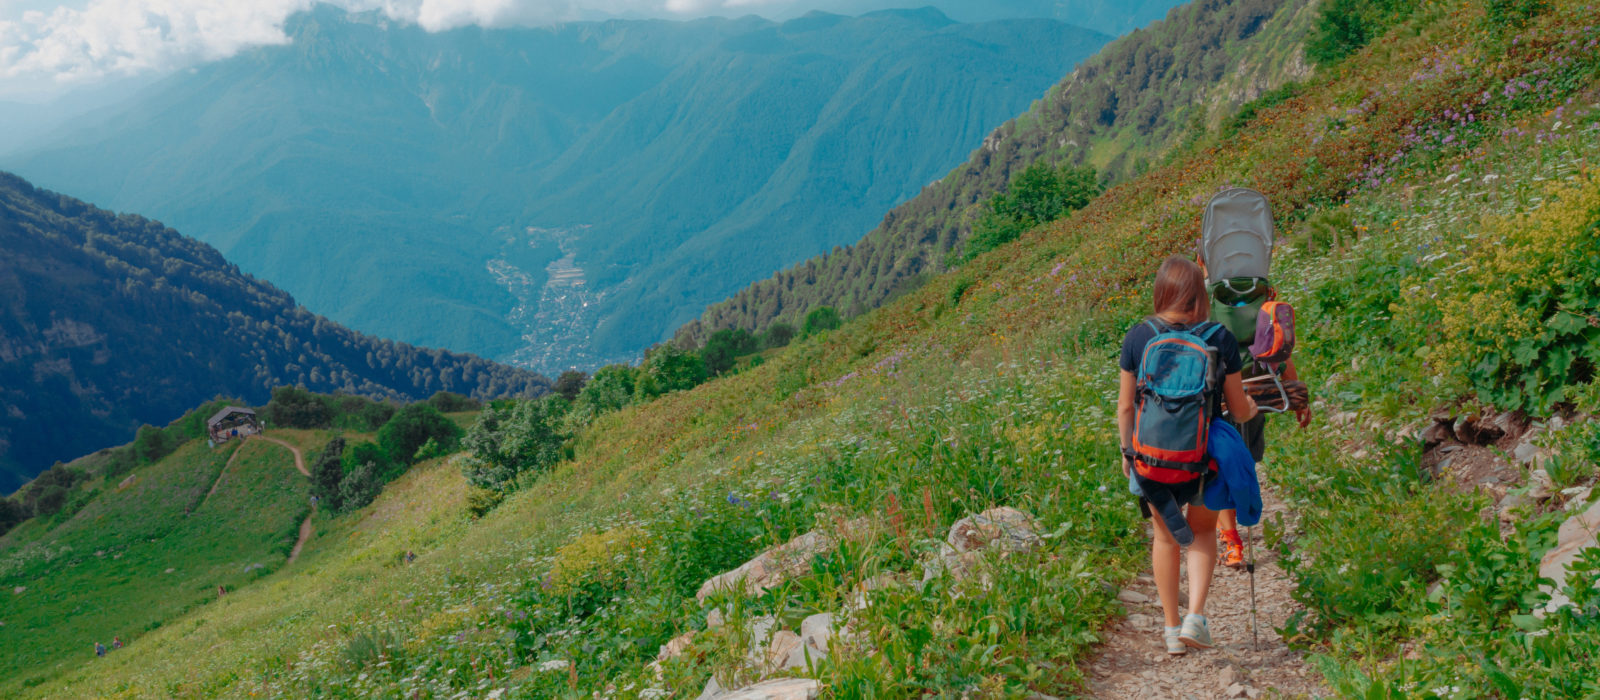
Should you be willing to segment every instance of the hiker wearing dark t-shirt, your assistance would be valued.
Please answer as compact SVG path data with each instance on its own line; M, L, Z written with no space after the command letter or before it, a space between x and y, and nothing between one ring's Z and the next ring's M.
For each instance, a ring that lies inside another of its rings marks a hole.
M1135 433L1146 387L1140 384L1145 368L1141 367L1147 346L1165 332L1194 333L1178 339L1182 343L1203 336L1222 380L1208 383L1204 400L1211 403L1210 415L1219 415L1223 406L1238 420L1250 420L1257 412L1255 403L1244 393L1237 339L1221 325L1206 323L1210 308L1202 271L1193 261L1173 256L1164 262L1154 280L1154 316L1129 330L1122 348L1118 409L1119 434L1124 457L1122 467L1131 489L1139 494L1140 512L1152 522L1152 568L1164 615L1164 635L1168 654L1184 654L1189 647L1206 648L1213 646L1204 610L1217 559L1216 529L1217 513L1204 506L1203 486L1214 472L1206 472L1204 456L1192 474L1137 451ZM1191 545L1187 553L1190 609L1187 616L1179 617L1179 567L1180 539ZM1137 440L1147 439L1141 431Z

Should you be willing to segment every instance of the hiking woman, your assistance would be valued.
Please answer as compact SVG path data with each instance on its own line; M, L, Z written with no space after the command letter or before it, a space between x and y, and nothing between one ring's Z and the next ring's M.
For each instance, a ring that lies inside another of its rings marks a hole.
M1209 648L1213 645L1204 611L1217 559L1216 529L1217 513L1204 506L1203 485L1216 472L1208 470L1202 443L1195 470L1181 470L1150 463L1162 461L1137 453L1135 430L1141 408L1141 380L1146 347L1173 331L1194 333L1183 338L1203 338L1213 362L1208 363L1223 379L1203 378L1204 394L1198 400L1210 409L1201 415L1219 416L1224 403L1235 420L1248 421L1257 414L1256 404L1245 394L1240 374L1242 367L1237 340L1226 328L1208 321L1210 303L1201 268L1192 261L1176 256L1167 259L1157 272L1153 293L1153 316L1135 325L1126 335L1121 352L1118 419L1124 471L1132 491L1138 494L1141 513L1153 523L1152 567L1164 615L1164 635L1168 654L1184 654L1188 647ZM1191 545L1187 553L1190 607L1187 616L1179 617L1179 544ZM1199 427L1201 443L1207 433Z

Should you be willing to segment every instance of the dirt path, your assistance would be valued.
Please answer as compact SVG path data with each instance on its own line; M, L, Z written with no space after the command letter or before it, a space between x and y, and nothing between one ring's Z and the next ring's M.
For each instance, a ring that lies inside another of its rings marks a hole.
M314 533L312 522L316 512L317 505L313 502L312 511L300 525L298 538L289 555L285 565L290 564L296 561L306 543ZM303 454L298 448L285 441L263 435L257 435L260 439L277 444L289 450L293 455L296 468L309 479L310 475L305 464Z
M243 448L243 444L236 448L223 468L219 473L212 486L202 501L193 509L197 511L204 506L211 496L215 494L226 473L230 470L234 462L238 457Z
M1098 657L1089 664L1090 690L1095 698L1256 698L1270 692L1274 697L1326 697L1330 694L1317 673L1306 664L1301 654L1288 648L1276 632L1299 607L1290 597L1292 583L1279 566L1277 553L1266 549L1260 542L1261 525L1254 529L1257 566L1255 579L1259 650L1252 649L1249 578L1247 572L1219 566L1205 610L1217 648L1209 650L1192 650L1184 656L1170 657L1164 650L1161 609L1152 578L1144 573L1121 595L1130 615L1106 630L1108 637ZM1268 489L1263 492L1266 521L1281 513L1291 516L1278 496Z

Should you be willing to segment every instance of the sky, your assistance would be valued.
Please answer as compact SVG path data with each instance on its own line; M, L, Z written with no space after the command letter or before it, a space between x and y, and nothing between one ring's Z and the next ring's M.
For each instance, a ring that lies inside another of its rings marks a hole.
M38 102L57 97L73 89L117 79L135 79L227 57L249 47L286 43L283 24L290 15L311 8L311 0L0 0L0 100ZM652 17L685 18L710 15L736 16L755 13L773 17L790 16L818 6L834 11L926 4L926 0L889 3L878 0L326 0L332 4L359 11L380 10L394 20L414 23L432 32L474 24L487 27L536 25L611 17Z

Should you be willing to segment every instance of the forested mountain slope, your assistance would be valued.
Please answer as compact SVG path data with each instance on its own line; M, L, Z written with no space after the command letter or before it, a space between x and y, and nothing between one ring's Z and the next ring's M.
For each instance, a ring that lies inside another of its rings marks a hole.
M711 303L784 266L855 239L890 207L936 177L1111 37L1046 18L960 25L933 9L888 11L855 17L815 13L780 24L758 18L580 23L537 29L461 29L436 33L322 5L289 20L291 44L257 49L171 77L70 135L0 162L44 186L70 191L102 206L145 213L214 245L246 271L273 281L308 305L353 328L408 342L456 349L548 370L636 357Z
M162 425L217 395L236 396L260 405L274 386L301 384L314 389L402 399L423 399L440 390L487 397L538 395L549 386L545 377L468 355L421 348L356 333L310 312L281 290L240 272L211 247L142 217L105 211L75 199L36 188L16 176L0 173L0 360L0 492L8 492L52 463L130 440L140 424ZM308 257L301 264L318 270L318 261Z
M1115 183L1147 169L1183 139L1215 125L1238 106L1311 71L1300 46L1314 13L1314 3L1298 0L1199 0L1172 10L1166 19L1116 40L1061 81L1028 111L993 131L965 163L891 211L861 241L795 265L708 308L700 318L677 331L678 342L697 345L718 328L760 329L778 319L795 324L812 308L829 305L850 316L869 310L946 268L946 256L959 249L989 197L1004 190L1011 176L1032 163L1094 165L1105 179Z

